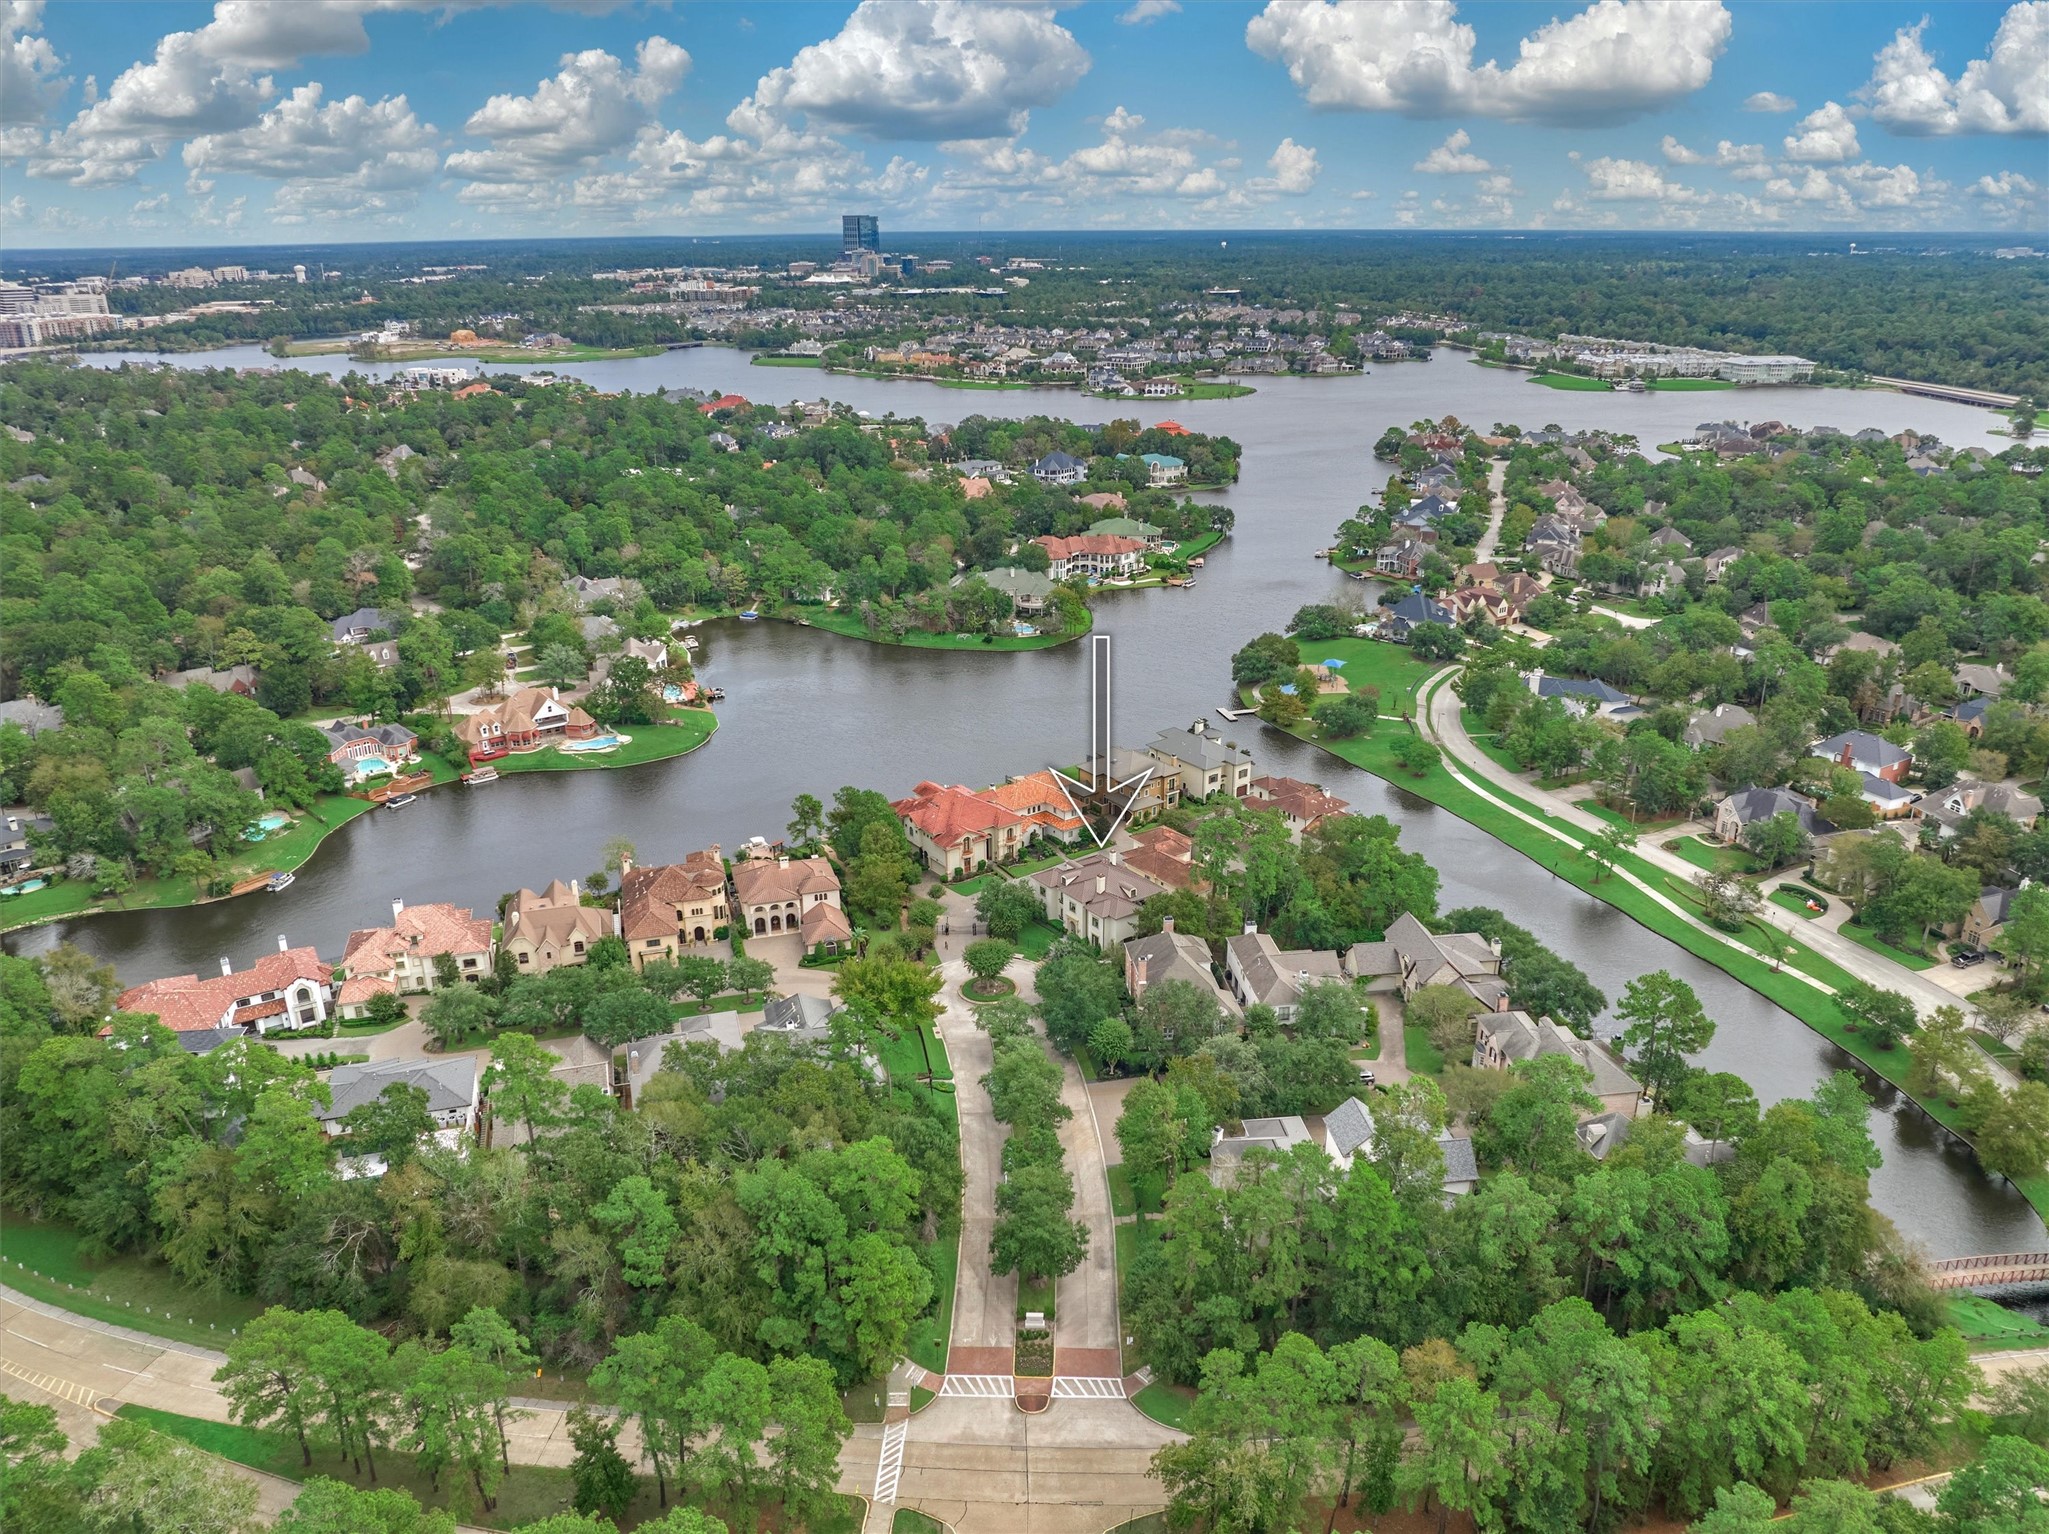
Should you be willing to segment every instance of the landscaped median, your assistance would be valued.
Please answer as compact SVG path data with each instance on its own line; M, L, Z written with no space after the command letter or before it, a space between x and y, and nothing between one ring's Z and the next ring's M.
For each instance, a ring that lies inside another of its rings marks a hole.
M1467 768L1450 756L1418 778L1392 759L1392 741L1407 733L1396 727L1362 739L1326 743L1303 724L1289 733L1446 809L1761 994L1852 1055L1905 1093L1910 1056L1904 1047L1881 1051L1857 1031L1829 993L1853 982L1854 976L1794 939L1771 928L1772 940L1783 946L1783 968L1776 968L1735 937L1704 931L1653 897L1649 890L1678 903L1687 900L1672 877L1637 855L1624 855L1617 867L1635 880L1607 874L1582 853L1596 833L1571 825L1491 782L1467 779ZM1917 1104L1958 1137L1969 1140L1961 1112L1939 1098L1913 1097ZM2015 1185L2039 1213L2049 1220L2049 1175L2016 1179ZM1430 701L1453 673L1447 668L1421 690L1419 714L1427 718Z

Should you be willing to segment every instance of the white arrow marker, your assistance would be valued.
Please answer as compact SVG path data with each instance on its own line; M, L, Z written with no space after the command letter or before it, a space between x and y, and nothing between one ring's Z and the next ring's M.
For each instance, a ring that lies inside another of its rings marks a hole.
M1080 818L1099 847L1106 846L1115 835L1153 773L1151 765L1119 783L1112 783L1111 754L1114 748L1112 696L1111 637L1108 633L1091 636L1090 750L1085 765L1087 781L1075 778L1056 764L1051 769L1074 813ZM1081 800L1102 801L1115 812L1106 831L1098 831Z

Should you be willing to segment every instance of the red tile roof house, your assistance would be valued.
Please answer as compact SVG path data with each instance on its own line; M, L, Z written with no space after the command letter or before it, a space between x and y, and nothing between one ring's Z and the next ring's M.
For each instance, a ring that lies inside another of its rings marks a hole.
M948 880L1018 858L1031 825L1024 816L961 787L924 781L916 785L911 795L892 804L912 845L928 869Z
M372 994L429 992L436 986L435 958L444 954L452 960L461 979L478 982L492 972L493 922L477 918L471 910L444 903L407 907L403 900L395 900L391 925L352 932L345 946L341 967L347 974L339 1000L343 1019L360 1017Z
M313 947L287 949L281 936L279 952L269 954L245 971L233 972L228 959L221 959L221 975L203 980L194 975L160 978L123 992L118 1003L120 1011L155 1015L164 1026L180 1033L253 1028L260 1035L315 1025L328 1020L333 969L320 961Z
M1349 808L1348 802L1327 793L1320 786L1287 777L1262 776L1251 781L1246 794L1246 803L1253 808L1270 808L1279 810L1291 831L1307 832L1326 816L1345 813Z
M1056 581L1083 575L1127 577L1140 573L1144 567L1145 545L1142 540L1107 534L1085 534L1069 538L1041 536L1031 540L1046 549L1049 559L1048 575Z
M799 930L807 946L847 941L853 931L841 907L841 883L830 863L824 857L798 858L748 858L733 864L731 875L733 906L741 929L760 936Z
M1023 817L1028 822L1024 836L1044 835L1069 845L1079 842L1086 825L1051 770L1042 769L981 791L977 797Z

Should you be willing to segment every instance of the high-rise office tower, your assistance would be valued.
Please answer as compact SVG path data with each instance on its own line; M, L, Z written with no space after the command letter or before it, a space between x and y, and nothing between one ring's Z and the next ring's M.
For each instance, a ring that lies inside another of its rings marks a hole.
M880 251L878 219L875 215L850 214L843 216L843 251L867 250Z

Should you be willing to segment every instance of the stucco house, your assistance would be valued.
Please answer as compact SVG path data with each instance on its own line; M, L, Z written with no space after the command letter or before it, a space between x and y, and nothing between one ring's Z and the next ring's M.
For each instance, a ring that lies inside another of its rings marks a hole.
M1162 770L1159 776L1171 776L1176 786L1172 801L1205 799L1221 792L1243 800L1249 790L1253 774L1253 761L1247 752L1222 740L1210 729L1207 720L1198 718L1185 730L1163 730L1146 750Z
M708 947L731 922L726 875L719 846L690 853L678 864L637 866L628 861L621 872L620 931L636 969L658 961L672 961L685 951Z
M541 893L521 887L507 909L500 946L512 954L521 974L544 974L557 967L585 964L590 946L617 933L617 915L607 910L583 905L577 881L552 881Z
M841 906L841 883L830 863L823 857L799 858L779 857L772 859L747 859L732 866L732 907L743 930L758 936L793 931L803 935L806 947L848 940L853 932Z
M891 804L912 846L927 869L948 880L1018 858L1031 828L1023 816L962 786L921 781L907 797Z
M1127 942L1135 935L1137 912L1146 900L1165 891L1163 886L1126 865L1120 851L1106 849L1032 873L1027 881L1038 890L1049 922L1102 948Z
M476 917L471 910L441 902L409 907L402 899L393 901L390 925L352 932L344 948L342 966L349 978L340 997L344 1019L360 1016L373 990L357 986L356 982L385 982L384 988L399 993L430 992L436 987L435 958L447 955L461 979L474 982L492 974L493 922Z
M195 975L160 978L122 992L117 1004L120 1011L155 1015L162 1025L179 1033L213 1030L254 1032L258 1035L313 1026L329 1020L333 972L311 947L290 948L280 936L278 951L264 956L247 970L234 971L227 957L220 960L220 974L202 979Z

